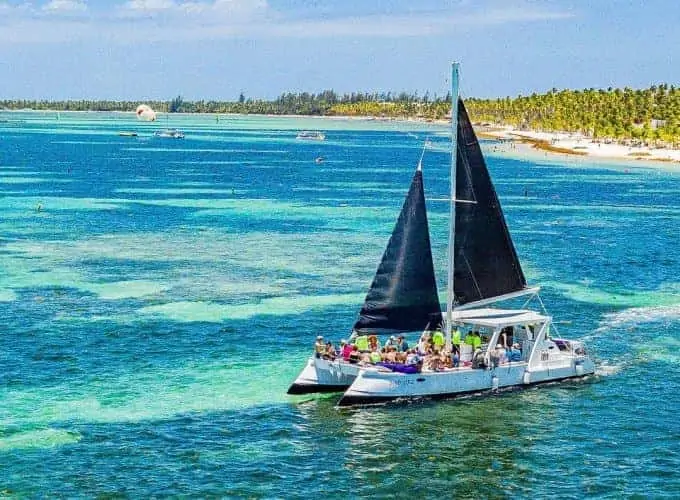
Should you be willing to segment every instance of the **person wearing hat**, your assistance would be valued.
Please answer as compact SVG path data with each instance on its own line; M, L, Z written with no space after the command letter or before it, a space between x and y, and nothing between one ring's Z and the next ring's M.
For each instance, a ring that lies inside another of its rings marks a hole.
M397 337L396 337L393 335L392 335L385 344L385 346L383 347L387 348L391 346L397 347Z
M325 345L323 336L319 335L316 339L315 346L315 354L317 358L319 358L325 353L326 349L326 345Z

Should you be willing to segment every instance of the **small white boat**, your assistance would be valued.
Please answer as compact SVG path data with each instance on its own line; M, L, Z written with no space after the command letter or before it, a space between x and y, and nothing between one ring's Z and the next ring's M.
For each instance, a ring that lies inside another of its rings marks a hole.
M180 139L186 137L182 131L175 129L163 129L165 130L156 131L153 136L164 138L169 138Z
M319 131L300 131L297 135L297 139L304 140L325 141L325 134Z
M452 138L450 214L446 315L442 314L432 256L424 192L421 156L404 204L352 332L352 337L378 333L400 333L445 330L445 352L453 351L452 333L454 329L483 339L480 348L473 353L472 347L461 344L457 367L452 356L427 355L423 366L384 362L351 364L339 359L331 361L313 355L289 390L290 394L346 390L338 405L370 404L412 398L445 398L586 377L595 372L595 367L581 342L554 337L554 324L550 315L527 309L500 309L488 307L495 303L524 296L538 297L539 288L528 286L478 141L464 105L458 96L458 65L454 64L452 72Z
M118 132L118 135L122 137L137 137L138 135L138 133L133 131L122 131Z

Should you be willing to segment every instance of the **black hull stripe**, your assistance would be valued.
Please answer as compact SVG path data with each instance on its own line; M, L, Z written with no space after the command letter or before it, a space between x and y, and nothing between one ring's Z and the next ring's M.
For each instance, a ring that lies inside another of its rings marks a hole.
M485 389L462 392L446 393L440 394L412 396L368 396L344 395L337 404L341 407L352 406L359 406L379 404L383 404L397 400L433 400L452 399L473 394L488 395L511 390L516 390L534 386L543 385L571 380L585 379L593 374L587 374L582 376L574 376L557 379L543 381L527 384L522 384L502 387L496 391L492 389Z
M349 388L351 384L341 385L332 385L310 384L292 384L288 390L286 394L293 395L298 395L314 393L343 392Z

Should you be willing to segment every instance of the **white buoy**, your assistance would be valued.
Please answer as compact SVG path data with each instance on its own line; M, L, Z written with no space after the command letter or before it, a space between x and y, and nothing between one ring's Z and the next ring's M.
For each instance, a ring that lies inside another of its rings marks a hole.
M579 376L583 376L584 372L584 368L582 363L578 363L575 367L576 375Z
M492 390L494 391L498 391L499 387L499 379L495 374L492 378Z
M531 377L530 372L526 371L525 371L523 375L523 383L528 385L529 384L531 383Z

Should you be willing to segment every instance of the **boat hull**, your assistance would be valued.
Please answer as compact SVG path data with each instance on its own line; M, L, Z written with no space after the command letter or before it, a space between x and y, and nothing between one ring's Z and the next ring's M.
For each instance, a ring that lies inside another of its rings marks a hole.
M287 393L293 395L329 392L341 392L346 390L352 384L359 372L359 366L339 361L332 361L312 356L308 360L300 374L289 388Z
M439 372L426 372L415 374L405 374L369 369L362 370L340 400L338 406L366 405L386 402L401 399L414 399L418 398L441 399L474 394L481 394L511 388L522 387L585 377L594 373L594 364L588 359L583 359L560 366L543 366L537 369L528 369L527 363L509 363L490 370L465 368Z

